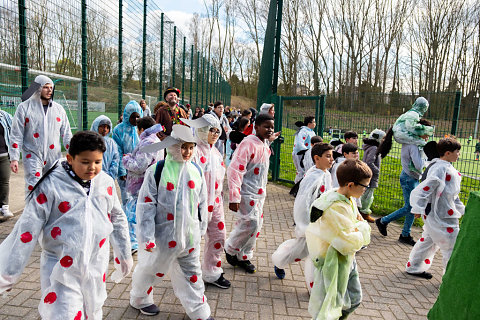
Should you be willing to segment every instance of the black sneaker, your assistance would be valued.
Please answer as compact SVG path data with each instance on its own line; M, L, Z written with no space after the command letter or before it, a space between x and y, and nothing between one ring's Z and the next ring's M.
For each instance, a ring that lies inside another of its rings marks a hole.
M236 256L234 255L232 255L228 254L225 250L226 258L227 262L231 265L233 266L237 266L239 261L238 260Z
M412 276L423 278L428 280L432 278L433 277L432 274L424 271L425 272L419 273L415 273L405 272L408 274Z
M277 277L277 278L282 279L284 279L286 274L284 269L279 268L275 266L274 265L274 270Z
M220 277L215 281L210 283L211 284L223 289L227 289L230 288L231 284L231 282L223 277L224 273L222 273Z
M379 231L383 236L387 236L387 225L389 224L385 224L381 222L381 218L379 218L375 220L375 223Z
M131 250L131 255L133 255L138 252L138 249L136 248Z
M256 271L256 267L248 260L237 261L237 266L238 266L243 269L248 273L255 273Z
M400 235L399 239L397 240L400 242L409 245L414 246L416 242L411 235L406 236Z
M140 312L145 315L152 316L157 315L160 311L158 307L154 304L152 304L148 306L140 309Z

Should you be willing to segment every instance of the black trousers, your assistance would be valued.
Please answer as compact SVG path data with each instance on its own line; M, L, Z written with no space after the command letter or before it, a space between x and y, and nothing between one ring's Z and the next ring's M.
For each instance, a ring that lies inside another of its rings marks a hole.
M8 205L9 190L10 170L10 163L8 155L4 156L1 156L0 159L0 206L7 205Z

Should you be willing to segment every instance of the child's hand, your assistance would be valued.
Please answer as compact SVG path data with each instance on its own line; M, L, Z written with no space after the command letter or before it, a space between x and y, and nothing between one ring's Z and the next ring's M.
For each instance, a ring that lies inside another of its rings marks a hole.
M153 252L153 248L146 248L145 251L149 252Z
M414 214L415 219L416 218L420 218L421 216L421 214Z
M360 221L364 221L364 220L360 213L358 213L357 216L357 220Z
M237 212L239 209L239 203L229 203L229 209L235 212Z

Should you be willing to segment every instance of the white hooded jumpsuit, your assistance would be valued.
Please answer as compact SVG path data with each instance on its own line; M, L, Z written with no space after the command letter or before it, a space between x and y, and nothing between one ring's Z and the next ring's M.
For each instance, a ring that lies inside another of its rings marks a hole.
M410 201L412 208L411 212L417 214L421 214L424 222L422 237L417 241L410 254L409 259L406 265L406 271L410 273L421 273L428 270L431 266L435 254L438 249L442 251L444 273L453 250L459 230L459 220L464 213L465 207L458 197L460 192L461 180L461 174L453 166L450 162L436 158L432 161L432 165L429 169L426 179L421 183L411 192Z
M203 277L206 282L213 282L219 279L223 272L221 265L224 246L226 235L223 201L223 182L225 175L225 166L222 156L216 147L208 144L208 131L212 126L195 129L195 135L198 142L196 150L195 162L201 167L204 173L206 182L208 195L207 199L208 207L208 212L210 217L205 238L205 243L202 267ZM218 122L218 127L214 127L220 130L220 125Z
M153 287L163 280L164 276L169 273L173 289L185 309L188 316L192 319L207 319L210 315L210 308L204 295L204 288L200 260L200 240L207 227L208 211L206 183L201 169L190 161L183 161L180 149L182 142L167 148L168 152L161 175L159 185L156 184L154 174L158 163L146 170L144 182L140 190L137 205L137 238L139 243L138 262L132 277L132 289L130 293L130 304L135 308L140 309L153 304ZM153 248L152 252L147 252L145 248Z
M326 191L332 189L332 180L329 172L313 167L308 170L300 184L299 190L295 199L294 206L294 212L295 230L296 238L288 240L282 243L272 255L272 260L275 266L283 269L290 264L301 260L308 256L308 250L305 237L305 231L310 223L310 210L312 203ZM313 285L313 264L310 258L305 261L305 278L309 291Z
M33 191L31 195L27 196L26 206L13 230L0 246L0 293L12 287L18 280L29 260L30 256L38 240L42 250L40 264L42 297L38 308L42 319L102 319L102 307L107 296L106 283L110 254L110 238L114 251L115 271L111 278L118 281L126 275L133 266L126 217L121 208L112 178L102 171L92 180L88 196L82 186L71 177L60 163Z
M267 143L261 140L256 135L249 135L240 143L234 153L232 161L227 170L230 203L239 203L239 209L236 213L238 219L225 244L225 251L231 255L236 255L238 260L250 260L253 256L253 251L263 223L263 207L266 195L266 188L268 177L269 160L271 152Z
M296 183L303 178L305 173L305 169L301 167L300 163L302 155L298 155L298 152L305 150L311 149L311 138L316 135L313 130L306 126L302 126L299 131L295 134L295 138L293 151L292 156L293 160L296 170L296 176L294 182Z
M19 104L15 113L10 134L10 142L9 151L10 161L19 161L20 157L20 150L22 150L22 154L25 177L25 181L26 195L31 190L44 174L56 161L62 157L61 152L61 146L59 139L61 136L64 146L68 151L70 140L72 135L68 118L66 113L63 107L51 99L45 113L41 98L41 91L44 85L49 84L53 85L53 81L47 77L42 75L35 78L35 82L40 84L39 90L32 95L29 99Z
M115 141L111 137L111 131L109 134L103 137L105 142L106 150L103 154L102 169L114 179L117 179L120 157L118 151L118 147ZM104 115L99 115L93 122L90 130L98 133L98 129L100 125L107 124L112 131L112 122L108 117Z

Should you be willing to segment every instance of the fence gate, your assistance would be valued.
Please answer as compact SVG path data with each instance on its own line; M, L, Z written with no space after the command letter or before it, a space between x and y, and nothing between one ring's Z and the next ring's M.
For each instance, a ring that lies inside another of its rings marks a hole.
M275 141L273 146L274 154L271 165L272 169L272 177L274 181L281 181L293 183L296 173L292 160L292 153L295 136L298 128L294 124L298 121L303 121L306 116L315 116L317 125L314 130L317 135L324 131L325 99L325 95L320 96L278 96L278 107L276 108L275 127L275 132L281 131L281 137Z

